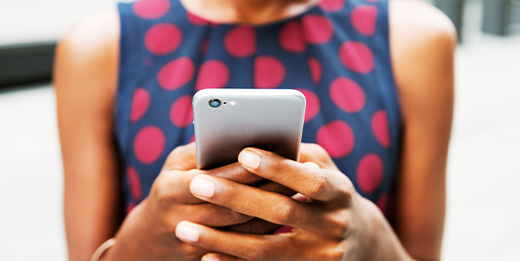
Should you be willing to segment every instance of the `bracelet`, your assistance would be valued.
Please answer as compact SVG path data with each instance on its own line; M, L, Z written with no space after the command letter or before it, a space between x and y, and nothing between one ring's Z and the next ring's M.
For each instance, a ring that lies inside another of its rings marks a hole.
M110 239L106 241L101 245L97 248L93 255L91 259L91 261L98 261L102 260L100 259L105 252L116 243L116 239L114 238L110 238Z

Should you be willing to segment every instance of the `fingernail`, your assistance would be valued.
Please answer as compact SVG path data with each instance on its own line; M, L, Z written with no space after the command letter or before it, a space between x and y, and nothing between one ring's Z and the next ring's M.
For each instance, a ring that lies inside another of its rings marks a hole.
M190 190L193 194L198 196L210 198L211 197L215 194L216 188L216 187L215 183L205 178L198 176L192 179L190 186Z
M185 222L181 222L177 225L175 234L178 238L184 241L195 242L199 241L199 235L198 231L186 223Z
M247 167L251 168L252 169L258 169L261 163L261 156L258 154L250 150L246 150L248 149L244 150L239 154L239 162Z
M220 261L220 258L216 257L218 256L210 255L207 255L203 256L203 257L201 261Z

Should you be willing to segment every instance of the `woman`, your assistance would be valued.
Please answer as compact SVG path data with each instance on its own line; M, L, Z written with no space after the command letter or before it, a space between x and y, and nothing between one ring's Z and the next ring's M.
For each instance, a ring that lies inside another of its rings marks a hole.
M445 206L445 171L453 108L453 53L456 42L455 32L448 19L429 5L417 1L349 0L144 0L119 6L118 11L104 11L82 22L60 41L57 51L54 83L56 87L65 176L65 217L70 260L86 260L107 239L115 236L115 245L100 248L103 260L229 260L240 259L295 260L316 259L367 260L440 259ZM313 143L302 145L301 162L313 162L319 166L290 161L268 152L253 148L244 149L235 164L209 171L195 170L194 144L183 146L192 140L190 98L196 90L211 87L249 87L261 88L297 88L305 94L308 102L303 141Z

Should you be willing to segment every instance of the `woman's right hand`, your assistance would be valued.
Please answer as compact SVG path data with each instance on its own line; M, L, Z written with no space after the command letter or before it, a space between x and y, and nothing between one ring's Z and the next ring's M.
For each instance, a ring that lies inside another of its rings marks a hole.
M261 178L248 172L237 163L208 171L196 170L195 144L194 143L184 146L180 146L170 153L160 174L155 181L148 197L131 212L124 221L116 236L116 244L104 255L103 260L198 260L208 251L180 241L175 237L176 226L182 219L214 227L225 227L232 230L235 224L241 231L245 227L255 230L272 230L273 225L260 222L252 218L228 209L202 201L191 195L190 188L190 181L199 174L205 174L228 179L245 184L256 184L262 182ZM291 192L277 184L267 183L259 186L267 190L287 194ZM246 222L253 224L248 226Z

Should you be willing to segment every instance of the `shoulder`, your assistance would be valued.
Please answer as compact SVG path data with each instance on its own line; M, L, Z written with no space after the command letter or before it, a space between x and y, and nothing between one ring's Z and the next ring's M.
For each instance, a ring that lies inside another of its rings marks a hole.
M431 113L443 105L437 101L444 99L449 100L453 95L453 63L454 51L457 44L456 30L449 18L436 8L422 1L402 0L390 0L389 6L390 26L390 44L393 68L398 88L405 122L411 115L420 116L417 112Z
M81 21L62 37L58 42L56 49L53 83L57 93L58 106L62 105L68 109L75 108L81 109L92 108L99 108L98 104L107 109L107 105L114 96L117 81L120 29L118 12L114 8L97 12Z

